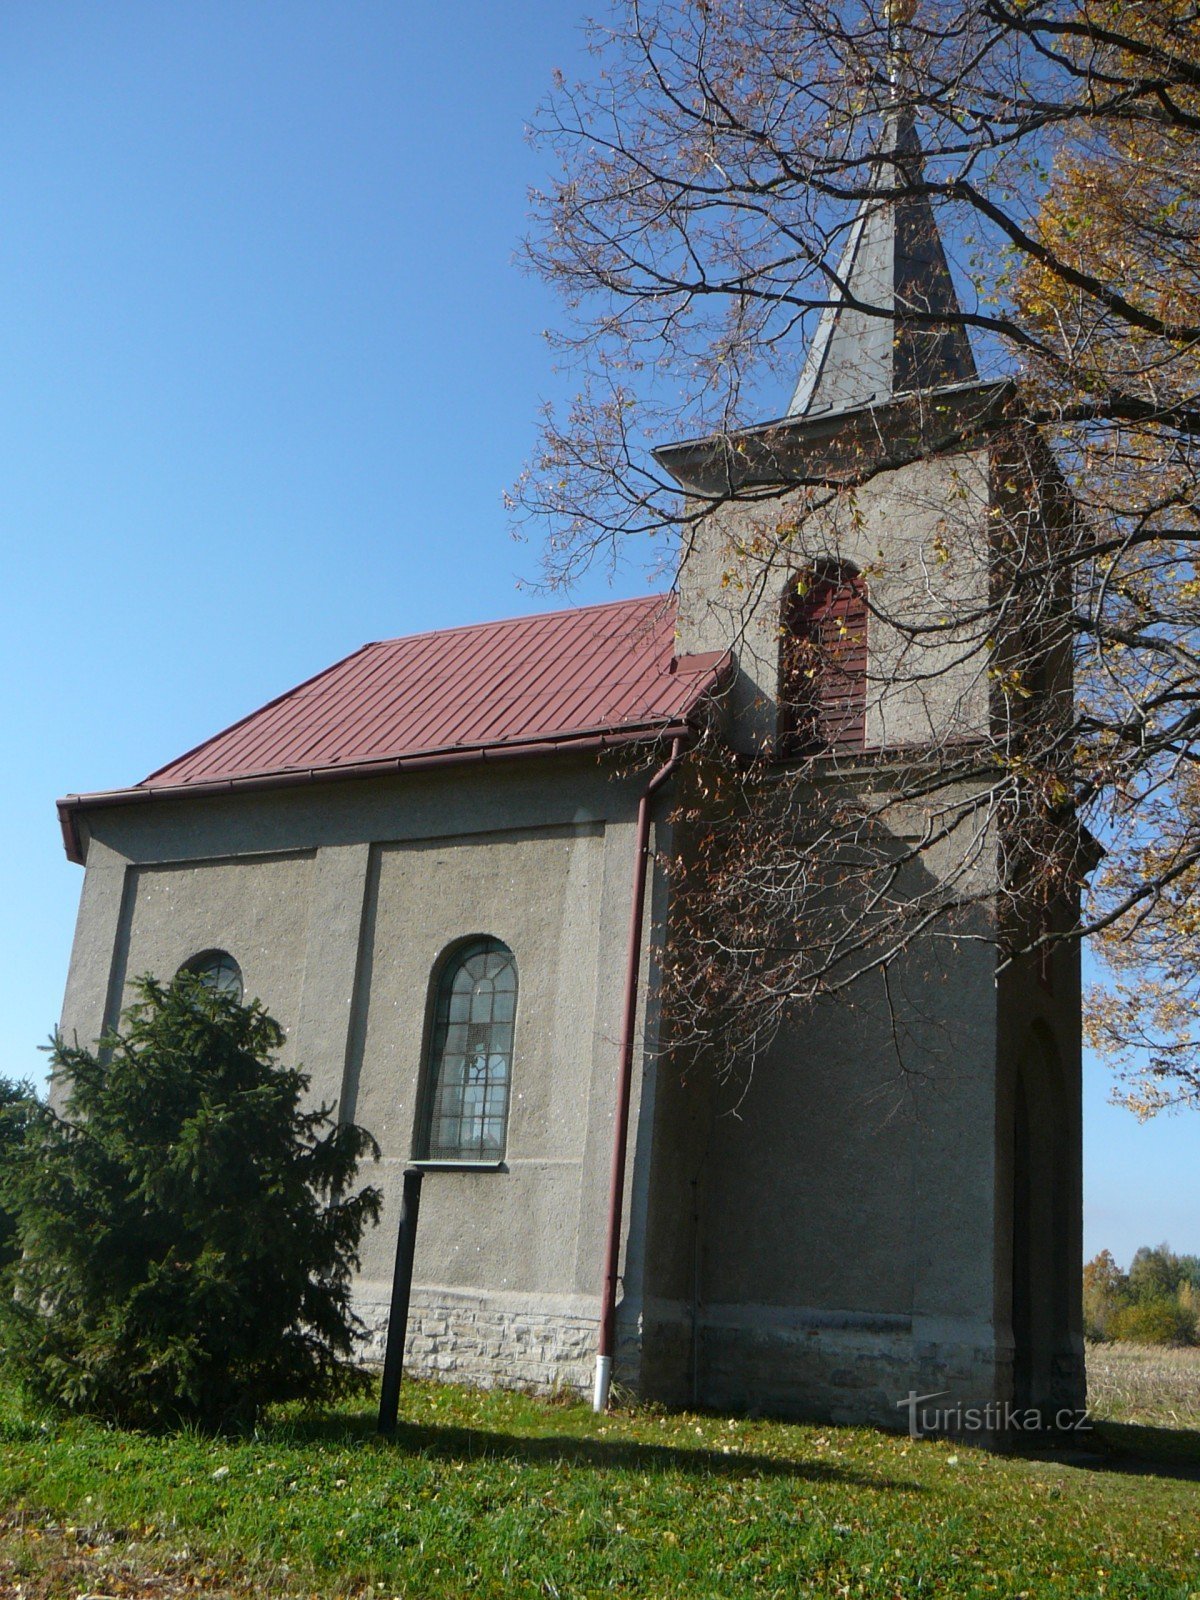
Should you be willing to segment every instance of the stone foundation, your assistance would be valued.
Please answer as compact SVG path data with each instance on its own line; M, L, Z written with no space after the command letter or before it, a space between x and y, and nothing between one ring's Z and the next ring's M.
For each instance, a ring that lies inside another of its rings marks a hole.
M596 1301L584 1297L538 1296L427 1286L412 1291L405 1351L405 1371L416 1376L480 1387L514 1387L547 1393L564 1388L591 1395L599 1327ZM369 1363L383 1362L389 1306L388 1298L364 1295L356 1298L355 1309L368 1328L362 1357Z
M691 1317L685 1308L654 1307L647 1312L642 1329L639 1392L671 1403L847 1424L869 1424L895 1430L908 1427L907 1411L897 1404L912 1392L945 1394L940 1406L985 1404L1011 1395L1011 1359L998 1348L988 1329L928 1323L908 1316L758 1306L702 1307L696 1320L695 1349L691 1349Z
M754 1306L702 1308L697 1319L694 1343L690 1308L659 1303L640 1314L631 1306L621 1308L614 1380L638 1394L672 1404L904 1430L909 1418L901 1403L909 1393L940 1394L939 1407L985 1405L1011 1396L1011 1360L981 1328L892 1315ZM417 1376L485 1388L510 1386L547 1394L565 1388L588 1398L592 1391L598 1332L597 1301L586 1297L537 1296L426 1286L413 1290L405 1352L405 1371ZM363 1352L367 1362L383 1361L389 1304L374 1284L355 1304L368 1329Z

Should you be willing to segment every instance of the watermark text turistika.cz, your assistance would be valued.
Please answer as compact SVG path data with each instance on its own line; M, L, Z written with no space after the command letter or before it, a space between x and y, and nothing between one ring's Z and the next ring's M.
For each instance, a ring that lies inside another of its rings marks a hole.
M928 1404L945 1397L950 1391L939 1391L923 1394L910 1390L906 1397L896 1402L897 1409L908 1411L908 1430L910 1438L918 1439L927 1434L1028 1433L1087 1431L1092 1424L1086 1408L1060 1408L1052 1412L1020 1405L1011 1401L993 1401L978 1405L964 1405L960 1402L944 1408Z

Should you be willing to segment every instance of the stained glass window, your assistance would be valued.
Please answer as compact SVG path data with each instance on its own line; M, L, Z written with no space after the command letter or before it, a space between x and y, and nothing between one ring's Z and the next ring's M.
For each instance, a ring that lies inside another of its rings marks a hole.
M207 987L220 994L229 996L240 1002L243 994L243 982L241 970L237 962L228 952L211 948L191 958L180 967L180 972L187 972L195 976Z
M456 952L444 968L438 983L430 1047L424 1146L418 1154L429 1160L499 1161L504 1153L517 993L517 967L511 951L496 939L476 939Z

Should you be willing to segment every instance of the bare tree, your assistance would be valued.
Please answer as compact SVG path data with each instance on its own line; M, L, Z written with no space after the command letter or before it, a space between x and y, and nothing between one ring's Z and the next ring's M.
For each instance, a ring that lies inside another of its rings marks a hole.
M540 199L529 259L562 294L567 315L555 343L580 383L567 417L546 416L541 450L515 492L522 511L550 523L547 574L558 583L595 560L675 563L685 620L699 593L721 596L741 642L766 663L779 643L781 596L862 579L875 668L860 715L874 732L857 748L804 704L804 678L837 671L855 630L818 619L806 637L811 659L760 672L758 697L784 701L732 755L716 735L697 759L681 905L692 926L672 972L683 1027L721 1048L755 1046L788 1009L873 972L886 985L917 938L994 938L1008 960L1094 933L1127 983L1092 1012L1099 1042L1155 1052L1134 1090L1142 1109L1198 1096L1191 1017L1198 996L1190 897L1200 868L1197 481L1200 403L1200 10L1189 4L979 0L836 5L807 0L630 0L590 32L596 67L588 83L556 85L538 132L561 161L562 179ZM897 494L927 498L897 517L902 529L862 554L884 480L893 517ZM1078 888L1093 860L1089 836L1108 854L1078 916ZM856 417L815 447L821 414ZM785 413L780 403L807 348L807 364ZM940 464L933 476L907 472L921 458Z

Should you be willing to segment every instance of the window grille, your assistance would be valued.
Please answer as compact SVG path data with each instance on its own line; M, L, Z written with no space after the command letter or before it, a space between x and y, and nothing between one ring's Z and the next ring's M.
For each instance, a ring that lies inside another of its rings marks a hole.
M438 978L427 1070L427 1109L423 1142L417 1156L434 1161L499 1161L504 1153L517 993L517 967L511 951L497 939L483 937L455 951Z

